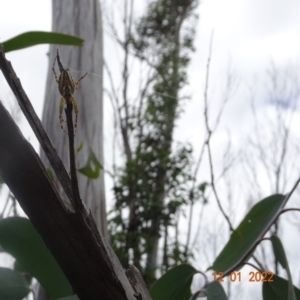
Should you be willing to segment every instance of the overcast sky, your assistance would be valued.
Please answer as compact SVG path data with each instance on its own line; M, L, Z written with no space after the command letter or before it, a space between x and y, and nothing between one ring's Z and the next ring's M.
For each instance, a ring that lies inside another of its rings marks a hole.
M199 144L199 128L204 125L199 120L202 113L200 104L203 91L210 36L214 29L210 84L212 93L218 95L216 91L226 79L227 67L230 63L241 83L241 87L236 96L226 109L224 113L223 124L229 127L234 134L244 134L235 130L248 127L249 110L247 87L251 83L254 76L262 76L270 66L271 60L280 67L290 64L300 65L300 0L203 0L198 10L200 15L195 44L196 48L189 70L189 78L190 84L187 90L192 97L191 101L186 105L185 112L176 131L176 137L180 140ZM0 42L27 31L51 31L51 1L29 0L0 0L1 5L0 16ZM41 116L44 98L48 58L46 54L48 50L48 45L41 45L6 54L7 58L11 61L23 85L39 116ZM38 145L25 120L22 120L22 130L24 135L31 140L36 148ZM8 87L4 87L5 82L1 72L0 79L0 100L4 99L8 92ZM105 51L107 56L111 51ZM109 55L105 58L109 61Z
M193 57L189 73L190 84L188 88L189 92L193 97L193 101L186 106L186 120L196 120L198 112L197 107L197 100L203 92L205 69L209 46L209 40L213 29L214 35L210 85L214 86L225 80L226 71L229 61L238 75L243 81L250 80L254 74L263 73L269 66L271 60L280 65L300 61L300 41L299 37L300 19L300 2L296 0L230 0L226 1L218 0L203 0L198 10L200 17L197 30L196 51ZM47 31L51 30L51 1L27 0L29 1L13 0L7 1L1 0L2 4L0 15L0 41L4 41L14 36L27 31L43 30ZM46 54L48 50L48 45L42 45L6 54L7 58L11 60L23 84L39 115L41 115L44 98L44 94L48 62ZM242 109L246 100L241 98L238 103L234 103L232 110L225 113L232 114L239 118L241 114L237 114L234 107L244 112L247 110ZM22 129L27 130L28 127L24 125ZM232 115L231 120L236 119ZM2 91L0 97L4 96Z

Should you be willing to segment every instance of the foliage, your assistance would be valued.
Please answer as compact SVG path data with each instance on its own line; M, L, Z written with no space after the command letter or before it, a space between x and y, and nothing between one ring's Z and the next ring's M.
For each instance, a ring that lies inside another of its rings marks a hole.
M280 210L284 200L284 195L273 195L262 200L253 207L244 218L244 219L231 235L229 241L220 254L219 254L211 268L216 271L220 271L224 272L231 268L235 265L239 265L240 261L246 262L250 255L249 250L264 234L270 227L274 220L274 217Z
M5 251L13 256L22 267L23 271L20 274L29 274L37 279L43 286L49 295L51 295L54 299L73 294L72 292L71 286L52 255L49 251L41 238L41 237L28 219L16 217L11 217L0 220L0 245ZM19 266L17 270L21 270Z
M246 265L248 260L253 254L254 250L259 243L263 241L262 237L276 221L277 217L284 211L283 208L289 196L276 195L272 195L254 205L246 215L239 225L233 232L229 240L215 261L210 269L218 271L218 275L224 275L214 281L209 282L205 274L196 270L192 267L187 265L182 265L170 270L159 279L150 290L153 300L166 299L176 299L175 295L185 295L178 299L193 299L206 296L209 299L228 299L220 283L224 280L224 276L228 276L236 270L240 270ZM274 255L286 270L287 274L288 280L281 278L276 275L273 275L265 280L262 276L259 281L263 283L263 300L283 299L294 300L300 299L300 293L299 289L293 286L292 279L289 269L284 249L279 238L273 235L270 239L272 242ZM205 285L190 298L188 296L192 282L191 277L198 273L205 275ZM161 293L157 292L160 288ZM263 273L263 270L258 271Z
M11 254L16 260L14 264L14 270L4 268L0 268L0 298L10 300L20 300L27 296L31 290L30 287L32 277L35 277L43 286L49 295L54 299L64 297L72 294L72 290L70 285L64 274L42 240L41 237L28 219L16 217L10 217L0 220L0 243L1 251ZM65 34L48 32L26 32L2 43L5 53L45 43L67 45L82 46L83 40L79 38ZM48 169L47 171L50 178L53 178L52 170ZM0 179L0 186L4 183L2 176ZM71 299L76 299L74 295Z
M7 268L0 268L0 297L1 299L10 300L21 300L25 297L27 296L30 291L30 288L28 283L24 277L23 275L18 272Z
M167 299L174 300L188 300L191 295L190 287L194 273L195 274L199 272L191 266L187 264L183 264L173 268L166 274L161 277L151 288L150 293L153 299L158 300L169 300Z
M161 267L165 270L174 265L187 261L189 253L178 241L171 241L168 236L170 228L177 226L177 217L183 206L187 204L193 179L191 168L193 162L192 157L192 147L188 145L181 145L174 149L173 134L176 121L182 109L179 92L187 83L186 69L190 60L190 54L193 48L194 29L193 25L196 18L193 12L197 5L197 1L180 1L160 0L151 2L148 7L146 15L136 22L135 32L130 34L129 41L135 56L142 61L147 61L153 72L153 81L150 91L142 97L141 102L136 106L129 107L126 131L133 137L130 145L125 166L120 168L115 181L114 194L116 199L110 226L113 246L124 266L133 263L141 270L148 284L154 282L157 261L158 242L163 233L166 241L164 248L165 258ZM198 192L193 192L197 198Z
M55 299L59 298L57 293L61 293L63 286L69 286L58 281L60 271L40 237L27 219L13 217L4 219L0 222L0 245L17 259L18 263L14 271L1 268L0 274L3 278L0 288L0 298L5 294L5 299L11 299L20 299L29 293L29 282L25 280L28 274L34 275L39 281L43 282L47 290ZM207 282L203 288L198 291L191 297L190 290L193 276L200 272L189 265L183 264L171 269L154 284L150 291L153 300L166 299L175 299L182 300L195 299L198 297L205 296L209 299L227 299L221 284L217 281ZM244 239L248 236L257 236L257 230L262 222L262 217L266 216L265 221L269 226L260 228L260 233L268 229L270 225L268 221L273 219L273 223L281 211L283 211L283 197L279 195L273 195L257 203L243 219L218 257L213 264L213 270L220 270L218 265L223 252L223 260L228 263L223 267L233 271L242 268L245 264L247 260L246 255L244 260L240 260L237 265L236 260L230 260L230 250L235 251L237 243L233 243L233 237L237 235ZM272 282L263 282L263 300L280 299L287 299L291 300L300 299L300 291L293 286L290 274L287 280L274 275ZM274 250L274 254L289 274L288 265L285 252L278 237L272 236L271 239ZM247 243L248 246L243 247L244 242L240 242L241 249L239 247L236 254L253 252L253 243ZM245 231L243 228L248 223L251 216L251 223ZM67 294L71 295L71 290L68 289ZM6 277L9 276L9 281L4 281ZM14 288L10 288L13 284Z
M46 32L36 31L38 32L29 32L23 33L15 37L3 42L2 44L6 53L12 51L23 49L29 47L42 44L59 44L64 45L83 46L83 40L79 38L72 36L60 33Z
M289 293L290 287L289 289L290 284L290 280L287 280L276 275L274 275L273 280L273 282L269 283L263 283L262 293L263 295L263 300L268 300L277 299L275 300L295 299L300 300L300 290L294 286L292 284L295 294L296 298L289 298Z
M78 169L79 170L77 171L91 179L96 179L98 178L100 174L100 170L103 169L100 163L92 149L90 149L88 159L86 163L83 167Z
M177 228L177 216L189 202L201 199L206 203L205 191L207 183L202 183L193 189L192 162L192 147L188 145L173 146L173 130L182 108L179 92L187 83L186 68L189 62L189 54L193 49L193 28L182 30L183 21L195 18L192 13L197 1L189 0L160 0L151 2L147 15L137 23L135 35L130 36L130 44L136 56L142 60L147 60L155 71L155 80L150 91L146 97L146 105L140 118L136 110L133 106L128 128L134 138L133 151L124 168L120 168L114 188L116 201L111 222L112 241L117 253L125 266L132 262L144 271L144 275L149 284L154 281L154 271L148 268L151 264L143 264L143 257L157 254L155 245L160 237L164 236L164 254L162 270L167 271L153 286L150 291L153 300L166 299L188 300L206 296L208 300L219 299L227 299L222 286L218 280L209 282L205 277L205 283L201 289L192 295L191 290L192 279L195 274L203 274L190 265L182 264L187 261L192 253L176 240L171 242L168 231L172 227ZM17 258L13 269L0 268L0 299L22 299L29 293L32 276L38 279L53 298L63 300L79 299L71 294L71 288L57 264L29 220L21 218L8 218L0 221L0 244L2 251L6 251ZM275 194L260 201L251 209L231 235L227 243L210 268L227 276L232 271L242 269L253 254L256 246L263 241L263 237L282 212L287 196ZM280 240L275 234L269 238L272 244L274 256L286 272L287 280L274 274L272 282L262 282L262 295L264 300L279 299L300 300L300 290L293 285L292 278L284 248ZM80 39L69 39L59 34L51 35L35 32L22 35L4 43L7 52L45 42L62 42L79 43ZM78 171L90 178L97 178L102 167L92 151L85 166ZM52 171L48 170L49 177L53 177ZM129 218L125 217L127 211ZM149 58L154 58L150 63Z
M286 271L288 279L288 283L287 292L285 296L289 299L297 300L296 299L296 293L295 295L296 290L294 288L292 280L292 276L289 267L288 261L282 244L280 240L276 235L272 235L270 239L272 243L274 255L278 261L281 265Z

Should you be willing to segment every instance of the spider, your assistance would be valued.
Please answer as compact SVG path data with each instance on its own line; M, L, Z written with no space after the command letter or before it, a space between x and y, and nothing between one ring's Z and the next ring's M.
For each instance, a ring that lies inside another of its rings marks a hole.
M58 89L62 97L61 98L59 108L59 116L61 129L67 134L69 134L64 130L63 126L64 118L63 120L62 114L64 106L64 104L69 103L73 105L75 116L74 134L76 134L77 125L78 113L78 107L75 99L73 95L78 88L79 83L87 74L87 73L80 78L75 82L71 74L68 69L63 69L60 74L58 79L57 77L54 66L57 58L56 56L52 67L52 68L55 78L56 81L58 85Z

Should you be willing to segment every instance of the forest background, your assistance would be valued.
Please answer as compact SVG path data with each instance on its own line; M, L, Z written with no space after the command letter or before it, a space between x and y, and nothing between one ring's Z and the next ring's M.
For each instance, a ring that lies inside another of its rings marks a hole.
M210 105L210 116L212 124L218 114L218 108L228 93L229 97L217 130L213 134L211 144L215 176L225 210L230 216L232 223L236 226L244 214L254 203L262 198L278 191L284 193L292 186L288 178L296 178L298 141L297 137L298 117L297 103L298 97L298 66L300 47L297 30L299 21L297 17L300 7L295 0L287 4L282 1L267 1L262 4L257 1L230 1L225 4L221 1L203 1L196 10L199 17L194 45L196 50L192 55L188 71L188 85L182 93L191 99L185 101L182 114L176 125L174 140L193 144L195 163L198 159L205 136L205 129L203 100L205 88L206 67L212 30L214 34L211 59L208 97ZM201 206L195 208L191 243L194 247L194 266L200 269L209 266L229 237L228 226L221 214L215 216L217 207L212 193L208 191L205 209ZM11 1L2 11L0 19L1 25L0 37L2 41L25 31L50 29L50 1L42 4L37 1L30 1L25 4L20 1ZM37 111L41 115L44 96L48 46L40 46L7 55L8 59L14 61L15 68ZM289 215L280 234L286 246L286 251L292 262L298 260L297 253L299 231L295 229L300 222ZM105 99L105 157L109 167L113 130L109 100ZM105 59L110 62L114 72L118 72L118 54L111 39L105 35ZM285 157L286 161L281 161L280 141L278 137L282 129L289 128L288 152ZM198 173L198 182L210 182L210 169L206 156ZM15 6L27 12L26 19L21 15L12 20L4 18L12 11ZM23 133L37 148L37 144L24 120L19 120ZM106 188L108 209L113 206L110 202L112 183L107 175ZM291 263L295 286L299 281L299 269ZM232 90L228 90L227 82L229 77L234 79ZM282 177L278 179L277 165L283 165ZM180 225L181 236L186 236L187 229ZM142 7L136 7L137 15L142 11ZM189 219L181 219L184 225Z

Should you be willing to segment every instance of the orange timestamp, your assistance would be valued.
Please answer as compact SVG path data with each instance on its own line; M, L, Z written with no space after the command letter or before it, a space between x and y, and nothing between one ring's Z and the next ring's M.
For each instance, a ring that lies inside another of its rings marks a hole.
M251 282L273 282L273 279L274 273L272 272L261 271L263 272L256 271L256 272L251 271L250 273L249 271L248 281ZM231 272L228 277L231 282L239 282L242 280L242 276L241 272ZM224 273L222 272L213 272L212 275L213 275L213 279L214 281L223 282L224 280Z

